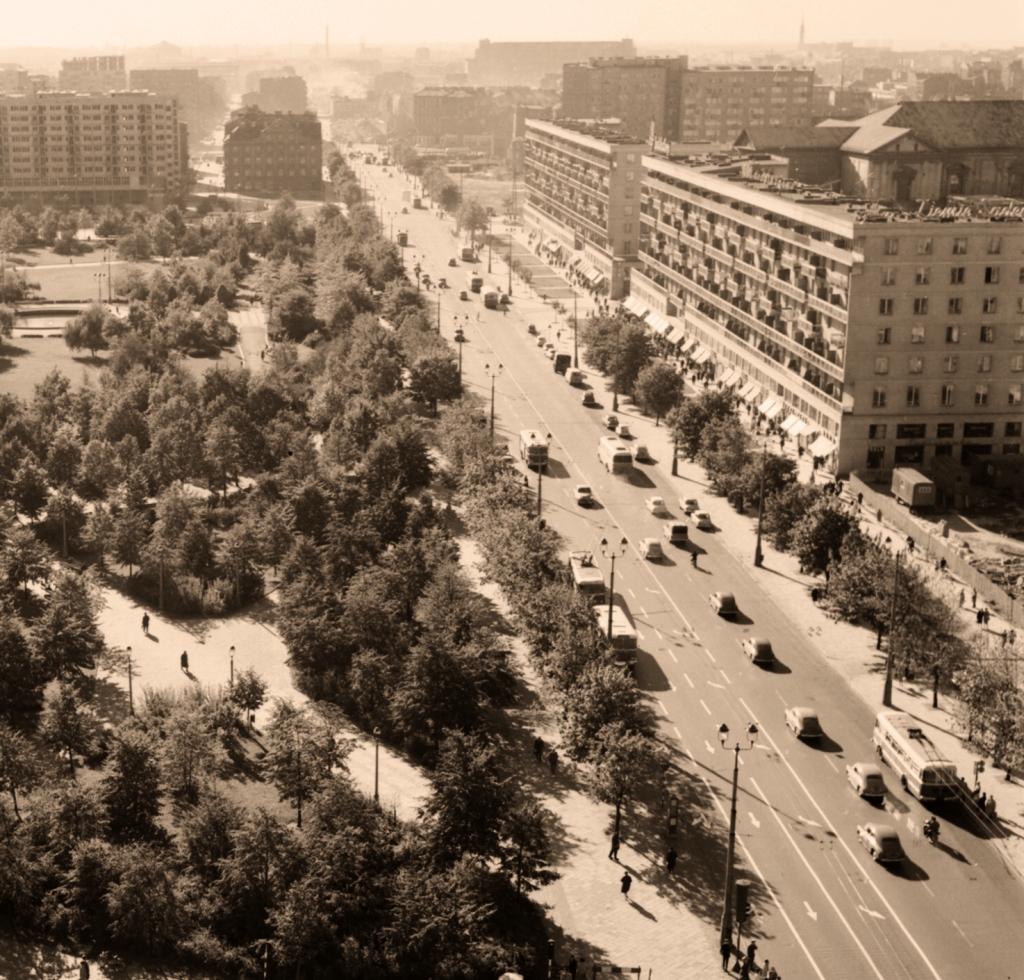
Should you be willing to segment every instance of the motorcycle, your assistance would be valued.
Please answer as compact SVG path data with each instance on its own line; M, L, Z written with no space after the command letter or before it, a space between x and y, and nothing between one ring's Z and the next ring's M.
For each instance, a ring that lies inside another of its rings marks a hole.
M938 844L940 832L937 821L928 821L924 826L923 831L925 836L933 846L937 846Z

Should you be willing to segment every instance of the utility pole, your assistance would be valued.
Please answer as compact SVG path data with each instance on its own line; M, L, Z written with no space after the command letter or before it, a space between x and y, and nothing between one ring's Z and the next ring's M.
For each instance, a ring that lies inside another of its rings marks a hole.
M608 641L612 642L612 614L615 596L614 589L615 565L616 558L624 556L628 546L627 540L623 537L617 547L610 547L607 539L602 539L600 546L603 555L611 560L609 609L608 613L607 632Z
M578 327L577 304L577 296L575 287L573 287L574 314L573 325L574 356L573 365L574 369L579 367L578 358Z
M499 363L493 371L490 368L489 364L485 364L485 374L491 378L491 395L490 418L490 434L493 441L495 412L494 410L495 402L495 383L496 377L502 372L502 365Z
M762 525L764 494L765 473L766 465L767 441L766 441L763 450L758 512L757 535L754 557L754 567L761 567L763 563L762 540Z
M738 739L733 747L734 759L730 820L725 879L725 887L720 935L721 942L732 942L732 880L735 845L735 834L737 814L737 797L739 754L742 749ZM749 744L744 749L752 749L759 733L755 724L751 723L745 731ZM728 726L724 722L719 728L718 733L723 749L727 749L726 743L729 733Z

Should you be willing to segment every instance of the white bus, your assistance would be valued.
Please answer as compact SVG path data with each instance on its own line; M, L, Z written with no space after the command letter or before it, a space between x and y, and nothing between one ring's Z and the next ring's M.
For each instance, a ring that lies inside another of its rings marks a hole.
M547 439L537 430L522 430L520 434L519 447L521 459L525 461L528 467L540 469L546 467L549 454L549 445Z
M901 786L922 801L953 799L960 795L956 766L942 754L921 727L921 723L907 713L896 711L884 711L877 714L872 739L880 759L885 762L898 774Z
M592 606L594 617L601 632L606 638L614 654L615 664L630 673L634 671L637 657L638 635L627 612L617 605L610 606L611 616L609 620L609 605L605 603L597 603Z
M618 474L629 474L633 468L633 457L629 450L618 438L609 436L599 439L598 457L609 473Z

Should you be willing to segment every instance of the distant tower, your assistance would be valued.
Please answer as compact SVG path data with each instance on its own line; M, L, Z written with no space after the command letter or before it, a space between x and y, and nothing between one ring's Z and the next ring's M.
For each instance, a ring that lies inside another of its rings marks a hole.
M802 15L801 22L799 32L799 45L800 49L803 49L805 45L805 28L803 16Z
M325 25L325 58L329 60L329 25Z

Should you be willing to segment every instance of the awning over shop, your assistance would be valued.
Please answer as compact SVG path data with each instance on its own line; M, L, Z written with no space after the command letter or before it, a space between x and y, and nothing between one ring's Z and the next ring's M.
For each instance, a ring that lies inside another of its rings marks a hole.
M746 394L741 395L744 401L752 405L758 402L761 398L760 386L755 382L754 382Z
M780 414L784 407L784 402L778 401L764 413L767 419L771 420Z
M588 280L595 286L598 286L605 278L604 274L595 268L592 272L587 275Z
M763 414L767 412L776 402L774 398L769 396L762 401L758 406L758 411Z
M654 331L660 334L664 334L671 326L664 317L654 312L648 312L645 319Z
M729 384L731 380L738 374L734 368L727 368L723 375L719 378L717 380L724 384Z
M752 381L748 381L740 390L738 393L740 397L746 400L748 395L756 389L756 382Z
M790 428L796 424L799 420L797 416L793 415L789 415L781 424L781 429L786 432L789 432Z
M675 345L682 343L685 338L680 329L676 327L671 327L669 331L666 335L668 342Z
M836 447L834 443L822 433L809 445L808 450L812 455L825 456L829 455L835 451Z
M789 435L794 437L799 435L807 429L808 423L802 420L798 420L788 431Z
M630 296L622 301L622 305L629 311L635 315L642 318L646 316L649 311L647 307L637 298Z
M704 348L698 348L697 352L694 354L693 359L696 364L702 364L711 356L711 352Z
M742 373L737 370L733 369L730 374L727 374L723 379L724 386L732 388L733 387L739 385L743 377Z
M576 255L569 263L570 268L574 268L584 261L583 260L582 256Z
M689 354L692 349L696 347L698 342L694 339L685 344L685 345L681 350L681 354Z

